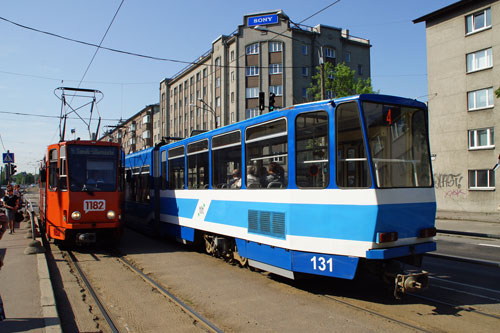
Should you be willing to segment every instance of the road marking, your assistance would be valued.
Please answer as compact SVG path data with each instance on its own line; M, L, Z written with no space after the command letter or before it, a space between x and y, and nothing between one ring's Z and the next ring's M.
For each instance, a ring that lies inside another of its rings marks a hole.
M479 244L477 245L484 246L495 247L500 248L500 245L486 244Z
M500 291L487 288L483 287L477 286L472 285L444 279L436 277L430 276L429 277L429 278L447 283L476 289L481 290L488 292L495 293L500 293Z

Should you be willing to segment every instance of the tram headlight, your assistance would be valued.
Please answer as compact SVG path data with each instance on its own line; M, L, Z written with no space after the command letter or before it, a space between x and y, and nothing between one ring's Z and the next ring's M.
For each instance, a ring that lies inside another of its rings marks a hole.
M107 213L107 218L111 220L115 219L116 215L116 214L113 210L109 210Z
M71 218L74 220L80 220L81 218L81 213L79 211L75 211L71 214Z

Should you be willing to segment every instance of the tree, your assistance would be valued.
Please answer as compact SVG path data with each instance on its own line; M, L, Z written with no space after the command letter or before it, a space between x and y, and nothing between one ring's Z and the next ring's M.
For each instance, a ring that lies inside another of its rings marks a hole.
M326 92L331 91L332 97L341 97L366 93L375 93L372 88L370 79L355 78L355 71L343 63L341 63L336 66L329 62L324 63L324 74L325 90ZM312 77L313 81L307 91L308 95L313 100L321 100L321 70L319 66L317 68L317 74Z
M495 92L495 93L498 99L499 97L500 99L500 86Z

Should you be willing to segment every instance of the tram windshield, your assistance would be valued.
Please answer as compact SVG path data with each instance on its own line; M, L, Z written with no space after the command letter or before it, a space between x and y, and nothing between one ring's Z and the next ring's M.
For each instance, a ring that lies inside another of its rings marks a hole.
M368 102L363 102L363 108L367 131L367 139L372 159L373 175L378 188L427 187L432 186L432 182L427 128L425 111L417 108Z
M68 166L69 186L71 191L79 192L82 191L92 191L105 192L116 191L117 187L117 172L118 151L117 147L96 146L70 145L68 148Z

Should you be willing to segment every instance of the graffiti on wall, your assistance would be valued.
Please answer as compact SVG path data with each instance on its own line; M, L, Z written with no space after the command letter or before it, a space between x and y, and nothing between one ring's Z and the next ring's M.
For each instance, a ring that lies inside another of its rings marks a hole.
M461 173L453 174L455 173L449 173L445 174L434 174L434 182L436 190L440 190L444 191L444 197L457 198L466 196L467 193L462 189L462 182L464 178Z

